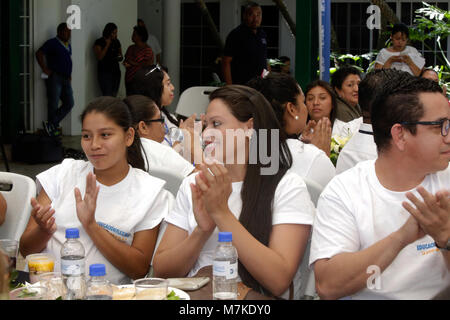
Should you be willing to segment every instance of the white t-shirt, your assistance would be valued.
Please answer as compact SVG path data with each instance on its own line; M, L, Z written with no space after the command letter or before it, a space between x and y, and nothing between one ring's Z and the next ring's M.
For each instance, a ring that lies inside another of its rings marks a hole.
M194 170L194 166L186 160L181 156L172 148L152 140L144 138L141 138L141 143L145 153L148 163L146 160L146 167L151 175L151 169L164 169L174 173L183 177L187 177Z
M409 212L402 207L402 202L407 200L404 192L393 192L383 187L376 176L374 159L363 162L335 177L321 194L318 204L316 218L314 224L310 255L310 265L319 259L330 258L343 252L356 252L366 249L401 228L410 216ZM450 273L446 266L444 258L440 251L435 247L433 238L427 235L404 248L384 271L381 275L381 290L371 290L367 288L352 295L352 299L430 299L447 287L450 282ZM450 167L443 171L428 175L421 184L427 191L434 194L440 190L450 188ZM414 187L414 194L420 198Z
M151 34L148 34L148 38L147 42L148 44L151 48L153 52L154 56L153 64L156 64L156 56L162 52L159 42L155 36Z
M321 150L314 145L310 144L306 144L299 140L295 139L287 139L287 143L292 155L293 160L292 163L291 171L303 177L316 182L325 187L328 183L335 175L335 168L329 157Z
M131 246L135 232L152 229L160 224L169 211L168 205L170 193L163 189L165 181L153 177L141 170L130 167L128 174L123 180L112 186L105 186L97 182L100 187L95 215L96 223L106 230L115 238ZM57 230L49 241L44 251L53 254L55 258L55 271L60 271L60 250L65 240L65 228L79 228L80 239L85 249L85 275L88 275L89 264L102 263L106 266L107 279L114 284L124 284L131 283L130 279L110 263L97 248L82 226L77 216L74 188L78 187L84 197L86 185L86 176L93 171L92 163L80 160L66 159L59 165L53 167L37 176L38 192L43 188L52 202L52 207L55 211Z
M338 158L336 168L336 174L339 174L350 168L354 167L358 163L367 160L372 160L377 158L377 148L374 140L372 126L371 124L362 123L359 129L353 136L345 145L341 151Z
M418 52L416 48L410 46L406 46L404 51L400 52L392 52L384 48L380 51L376 59L376 63L381 64L379 65L384 65L389 58L393 56L405 55L409 55L413 62L419 69L423 68L425 64L425 60L419 52ZM391 68L394 69L404 71L414 75L412 71L409 66L405 63L401 62L395 62L391 64Z
M272 225L285 224L300 224L311 225L314 219L315 208L311 201L305 184L301 177L294 173L288 172L284 176L279 183L276 189L273 204L273 208ZM165 221L185 230L190 234L193 232L197 225L192 208L192 197L190 187L190 183L195 183L195 175L191 175L184 180L178 193L175 204ZM218 236L219 230L216 228L202 249L198 258L195 264L189 273L188 277L196 274L198 270L213 263L213 254L218 242ZM232 192L228 200L228 205L232 213L239 219L242 208L241 189L244 182L237 182L232 184ZM294 297L297 295L301 284L299 271L294 278ZM282 298L288 298L289 290L283 294Z

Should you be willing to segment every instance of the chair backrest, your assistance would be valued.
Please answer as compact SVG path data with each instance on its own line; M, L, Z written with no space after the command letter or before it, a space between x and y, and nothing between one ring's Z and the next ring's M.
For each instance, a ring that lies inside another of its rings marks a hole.
M209 95L218 87L204 86L197 86L186 89L181 95L176 109L176 113L183 116L188 117L195 113L196 113L198 118L199 118L201 114L205 113L209 103Z
M7 204L7 210L4 224L0 228L0 239L8 239L19 240L28 222L32 208L30 202L31 198L36 196L36 186L34 181L28 177L23 175L7 172L0 172L0 184L12 185L12 189L9 191L1 191L1 193L5 199Z
M317 207L317 203L321 193L322 193L323 189L323 187L318 183L312 180L306 178L302 178L305 182L312 201L313 202L315 207Z
M174 173L170 171L162 169L158 169L152 168L149 173L150 175L161 179L166 181L166 185L163 187L170 192L176 197L178 192L178 190L184 178L184 177L176 173Z

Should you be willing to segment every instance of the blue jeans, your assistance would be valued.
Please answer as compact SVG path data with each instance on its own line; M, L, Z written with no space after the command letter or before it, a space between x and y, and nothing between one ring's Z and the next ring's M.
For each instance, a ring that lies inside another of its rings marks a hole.
M56 73L52 73L46 81L47 92L48 106L48 122L56 128L60 125L59 124L73 108L74 104L73 92L70 79L66 77ZM62 100L62 104L59 108L59 100Z

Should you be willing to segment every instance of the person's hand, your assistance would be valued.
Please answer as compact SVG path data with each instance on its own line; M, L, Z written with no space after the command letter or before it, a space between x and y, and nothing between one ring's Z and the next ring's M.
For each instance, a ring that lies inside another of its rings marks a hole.
M395 56L391 56L388 60L387 62L389 62L389 64L396 63L394 62L402 63L403 61L402 57L398 55L393 55Z
M316 122L312 120L308 122L308 124L302 134L302 141L305 143L309 143L314 145L318 148L322 150L329 156L331 151L331 132L332 134L331 121L326 117L324 117L316 123Z
M76 207L77 215L79 220L82 224L85 229L97 221L95 219L96 203L100 187L96 183L96 177L91 171L86 178L86 190L85 195L83 200L80 190L76 187L74 191L76 203Z
M111 37L107 37L109 38L105 38L106 46L107 47L109 47L111 45L112 41Z
M196 177L196 186L201 189L204 207L208 214L210 216L214 219L215 216L229 212L228 200L232 192L232 182L227 170L223 165L214 161L213 163L200 165L200 172Z
M190 116L190 117L183 121L182 119L180 122L179 128L182 129L194 129L194 125L196 120L197 115L194 112L194 114Z
M195 219L200 230L205 233L211 233L215 229L216 225L212 218L208 214L205 205L202 192L200 188L195 184L190 184L192 196L193 211ZM196 183L198 178L199 173L196 177Z
M47 76L51 76L52 72L53 74L52 70L46 67L47 68L43 69L43 71Z
M413 63L413 62L410 56L408 55L401 55L400 57L402 62L407 64L410 65Z
M124 61L123 64L126 68L130 68L131 67L131 63L130 65L127 61Z
M431 236L440 247L445 247L450 235L450 192L446 190L437 192L436 195L430 193L420 186L416 189L423 199L423 201L419 199L409 191L405 196L414 204L415 208L407 201L402 203L403 207L416 219L419 224L421 229L427 234Z
M301 141L308 144L311 143L312 139L314 135L314 130L317 124L316 121L312 120L310 120L307 124L306 126L301 134Z
M400 240L402 244L406 246L407 245L425 236L425 233L421 228L417 220L412 216L410 216L403 226L396 232L400 236Z
M332 133L331 122L328 118L324 117L323 119L319 120L314 130L313 139L312 137L311 144L312 144L316 146L318 148L324 151L327 155L328 156L330 156L331 148L331 135Z
M31 204L32 208L31 215L42 231L46 232L51 236L57 229L54 216L55 210L49 205L43 207L35 198L31 198Z

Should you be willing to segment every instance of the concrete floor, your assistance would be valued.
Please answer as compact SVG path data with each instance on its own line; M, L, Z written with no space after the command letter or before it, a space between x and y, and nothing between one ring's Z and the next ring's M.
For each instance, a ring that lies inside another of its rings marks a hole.
M8 163L10 168L10 172L16 173L20 174L25 175L35 180L36 175L59 163L52 163L31 165L26 163L20 162L12 162L10 157L11 151L11 145L5 145L7 156L9 160ZM82 151L80 143L82 136L62 136L62 143L64 148L69 148L78 150ZM0 171L6 171L5 161L0 153Z

